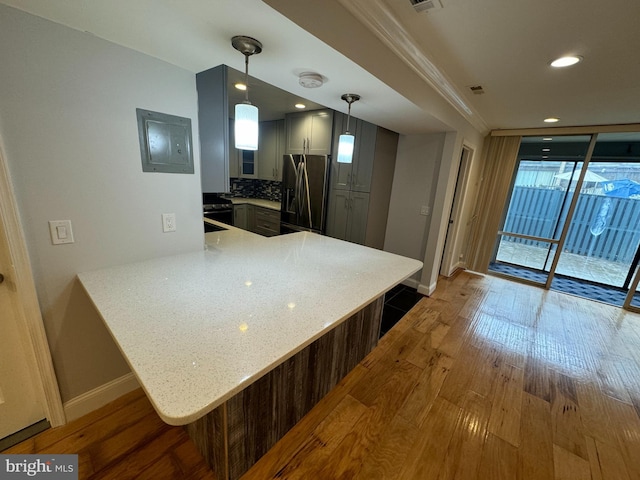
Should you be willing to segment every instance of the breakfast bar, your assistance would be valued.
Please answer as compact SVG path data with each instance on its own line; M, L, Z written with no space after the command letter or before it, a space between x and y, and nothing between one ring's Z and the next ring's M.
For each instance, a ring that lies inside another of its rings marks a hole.
M78 277L159 416L170 425L183 425L219 478L238 478L351 370L377 344L384 293L423 267L420 261L307 232L267 238L227 226L227 230L205 234L205 250L78 274Z

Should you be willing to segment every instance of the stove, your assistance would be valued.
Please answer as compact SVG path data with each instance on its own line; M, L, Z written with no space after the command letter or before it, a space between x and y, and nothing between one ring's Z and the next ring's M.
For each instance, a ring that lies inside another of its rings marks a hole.
M222 197L218 194L214 193L203 193L203 217L230 225L233 225L233 205L230 199ZM208 224L209 227L212 224Z

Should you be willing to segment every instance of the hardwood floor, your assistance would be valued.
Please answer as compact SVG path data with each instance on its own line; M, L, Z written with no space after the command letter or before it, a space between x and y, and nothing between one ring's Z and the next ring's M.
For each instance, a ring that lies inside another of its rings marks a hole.
M640 479L640 316L609 306L492 277L462 273L452 279L441 279L433 296L422 300L381 339L379 346L343 380L242 478L245 479L491 479ZM49 430L2 453L79 453L80 478L214 479L182 428L165 425L159 419L140 390L61 428Z
M257 479L484 479L640 479L640 317L613 307L500 279L463 273L451 280L441 279L434 296L421 300L381 341L377 349L244 476L242 480Z
M78 454L79 479L171 479L216 480L213 474L183 428L170 426L161 421L141 389L137 389L102 408L64 426L46 431L2 452L19 454L42 453L62 454L67 453Z

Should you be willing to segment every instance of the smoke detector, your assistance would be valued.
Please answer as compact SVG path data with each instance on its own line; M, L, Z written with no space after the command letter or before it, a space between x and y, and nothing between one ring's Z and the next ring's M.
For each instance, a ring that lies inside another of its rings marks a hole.
M306 88L317 88L323 85L324 81L322 75L315 73L310 72L306 72L299 75L299 84Z
M414 9L418 12L429 11L443 8L442 4L440 0L409 0Z

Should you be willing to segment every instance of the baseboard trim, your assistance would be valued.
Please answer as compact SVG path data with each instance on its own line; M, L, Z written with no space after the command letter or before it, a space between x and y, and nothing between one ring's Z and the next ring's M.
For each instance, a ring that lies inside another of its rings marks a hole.
M67 421L71 421L81 417L115 400L125 394L139 388L139 384L133 373L129 373L125 375L78 396L64 403L63 406Z
M413 288L417 289L419 285L419 281L413 278L408 278L401 282L402 286L403 285Z
M419 284L417 288L418 293L428 296L432 295L436 288L437 284L435 281L434 283L428 286L427 285Z

